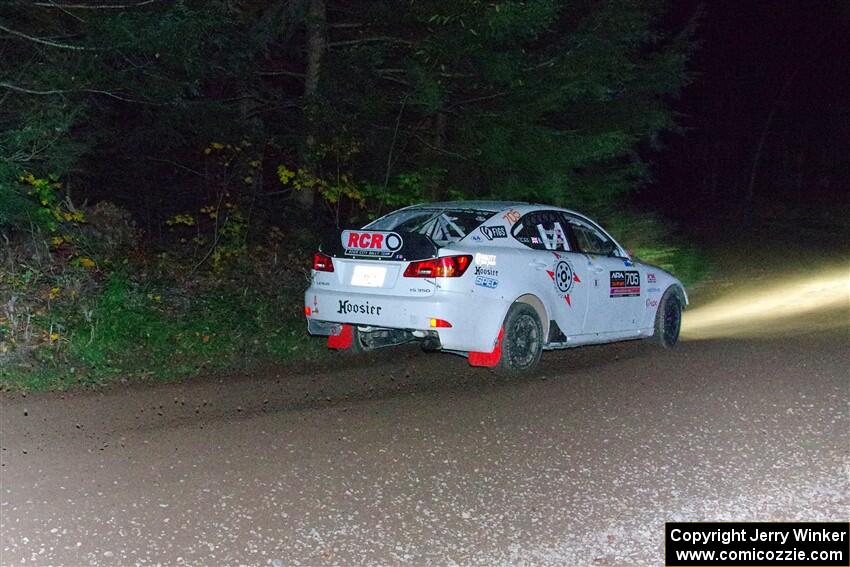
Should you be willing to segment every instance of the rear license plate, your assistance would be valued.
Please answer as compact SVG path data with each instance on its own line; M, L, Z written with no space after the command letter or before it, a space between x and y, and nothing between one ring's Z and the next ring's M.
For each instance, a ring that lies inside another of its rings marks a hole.
M386 267L380 266L372 266L356 265L354 268L351 281L351 285L355 286L372 287L381 287L384 283L386 275Z

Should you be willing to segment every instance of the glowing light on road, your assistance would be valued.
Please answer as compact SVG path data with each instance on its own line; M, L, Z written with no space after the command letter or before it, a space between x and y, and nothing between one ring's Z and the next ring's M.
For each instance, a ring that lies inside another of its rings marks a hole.
M729 293L704 305L687 310L683 320L682 333L683 339L698 339L740 336L764 336L812 331L850 326L850 270L844 268L821 271L813 276L783 277L781 282L740 289L730 289Z

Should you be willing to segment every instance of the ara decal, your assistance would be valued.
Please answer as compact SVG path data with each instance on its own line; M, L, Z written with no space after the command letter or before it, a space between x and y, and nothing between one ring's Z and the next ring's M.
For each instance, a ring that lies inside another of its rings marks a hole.
M609 297L631 297L640 295L640 281L639 272L635 271L610 271L610 290Z

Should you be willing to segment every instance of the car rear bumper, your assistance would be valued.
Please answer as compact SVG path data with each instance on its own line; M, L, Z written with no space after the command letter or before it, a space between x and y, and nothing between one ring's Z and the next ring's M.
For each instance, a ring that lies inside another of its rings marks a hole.
M396 297L374 294L330 291L311 287L305 293L305 306L310 308L308 319L308 332L317 335L337 334L338 324L417 331L437 331L443 349L463 351L491 351L494 345L510 302L491 298L480 299L468 294L439 290L429 297ZM436 328L431 326L431 319L440 319L451 324L451 328Z

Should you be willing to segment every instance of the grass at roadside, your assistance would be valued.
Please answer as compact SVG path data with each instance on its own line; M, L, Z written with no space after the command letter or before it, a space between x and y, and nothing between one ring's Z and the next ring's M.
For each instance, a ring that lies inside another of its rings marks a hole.
M628 215L616 214L609 215L603 224L616 239L640 260L657 266L671 273L683 282L686 288L696 284L705 278L712 270L711 263L706 252L682 238L677 236L673 229L654 215L633 213Z
M33 238L33 245L9 252L0 275L0 390L61 390L102 385L118 381L176 381L201 374L245 370L257 365L285 363L319 356L326 343L307 334L302 311L302 293L307 284L306 263L313 245L306 240L287 246L264 243L229 259L221 268L185 269L192 264L187 254L142 252L128 259L126 248L91 255L94 260L90 264L63 260L61 248L41 253L37 262L31 250L46 249L46 244ZM651 215L615 215L602 223L638 257L670 271L689 286L704 277L709 269L705 254L676 238L669 227Z
M307 336L301 310L302 298L294 290L262 295L246 288L240 293L230 289L209 290L196 298L186 301L179 298L163 299L166 292L141 288L119 274L109 278L91 310L82 316L68 318L64 335L50 344L39 346L27 362L0 367L0 384L5 389L50 390L99 385L120 379L134 381L146 380L171 381L209 372L248 368L259 363L279 362L314 356L321 346Z

